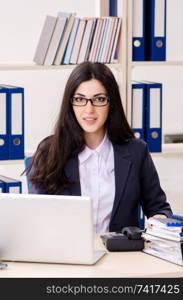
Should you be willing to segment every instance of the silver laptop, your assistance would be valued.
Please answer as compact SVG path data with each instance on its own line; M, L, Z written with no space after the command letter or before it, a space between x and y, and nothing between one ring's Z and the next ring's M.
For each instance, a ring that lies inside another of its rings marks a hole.
M0 210L1 214L0 221L0 260L39 262L59 263L78 264L93 264L103 256L107 252L103 251L94 251L94 238L92 216L92 209L90 197L74 196L70 196L26 194L11 194L0 193Z

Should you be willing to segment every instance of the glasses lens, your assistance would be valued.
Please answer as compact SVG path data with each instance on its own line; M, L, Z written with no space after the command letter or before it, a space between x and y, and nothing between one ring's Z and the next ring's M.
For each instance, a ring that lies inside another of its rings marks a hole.
M85 98L77 96L78 97L73 97L72 100L72 104L78 106L85 106L86 105L86 101L87 101Z
M92 100L94 106L103 106L107 105L107 104L109 100L107 97L103 96L101 96L93 98L93 102Z

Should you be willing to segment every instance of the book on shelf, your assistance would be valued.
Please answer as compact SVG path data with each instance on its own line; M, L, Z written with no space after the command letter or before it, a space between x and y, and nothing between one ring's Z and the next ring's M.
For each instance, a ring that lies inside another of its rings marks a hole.
M98 41L95 54L94 59L94 61L99 62L100 55L103 42L104 38L105 30L106 32L107 22L107 18L105 17L102 24L100 32Z
M115 36L114 39L113 48L112 46L112 51L110 59L109 58L110 63L114 63L116 60L117 55L116 52L118 49L117 45L119 44L120 35L122 20L122 18L118 18L118 23Z
M95 18L86 18L86 24L85 29L82 40L80 49L78 58L77 63L81 63L85 61L87 58L90 47L92 40L95 26L96 20Z
M92 62L94 62L95 55L98 43L99 38L102 25L104 19L101 17L99 18L97 18L96 23L95 31L93 37L93 39L89 54L88 60Z
M183 220L179 220L171 217L169 218L151 218L146 221L146 231L142 235L145 241L145 247L143 250L144 252L158 257L183 266Z
M83 18L81 19L80 20L76 36L74 45L70 60L71 65L72 64L76 64L78 59L80 49L82 41L82 39L83 37L86 24L86 19Z
M42 29L37 47L35 53L33 60L36 63L42 65L44 64L44 62L49 45L53 34L57 19L57 17L53 16L47 15Z
M101 41L101 45L100 45L98 57L97 61L100 62L102 62L102 57L103 53L105 50L107 39L108 31L110 23L110 17L106 17L106 21L105 26L102 37Z
M65 26L67 21L67 17L62 16L64 17L59 16L61 17L57 17L56 23L53 34L52 35L45 58L44 63L44 65L52 65L54 61L59 44L62 39L64 32Z
M70 14L70 17L69 15L68 19L64 33L59 45L57 51L54 61L54 65L58 65L62 64L62 62L66 48L69 37L74 23L75 15L77 14L73 13L75 14ZM64 16L64 13L59 13L59 16Z
M121 25L121 18L115 17L101 17L97 18L93 17L77 18L75 13L69 13L59 12L57 17L54 17L47 15L45 21L39 40L33 60L38 64L47 65L78 64L82 62L87 61L106 63L117 62L114 58L118 44Z
M119 18L114 18L113 26L112 27L112 31L110 36L108 48L107 53L106 59L105 60L107 64L108 62L109 64L110 60L111 55L114 42L115 36L117 29Z
M110 41L112 36L112 32L114 23L114 18L110 17L109 16L107 27L106 34L103 47L101 57L100 62L105 63L106 63L107 59L107 55L109 48Z

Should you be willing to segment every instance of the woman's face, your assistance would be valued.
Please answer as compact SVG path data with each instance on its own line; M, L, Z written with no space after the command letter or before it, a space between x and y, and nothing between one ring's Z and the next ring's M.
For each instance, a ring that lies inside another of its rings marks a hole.
M92 79L81 83L76 90L73 98L77 100L73 102L73 108L75 116L80 126L81 126L85 133L91 133L99 135L104 135L104 125L109 113L109 101L105 100L107 97L107 93L104 87L101 82L95 79ZM93 106L89 100L85 106L76 106L82 102L83 102L83 98L91 99L95 99L96 105L105 105L103 106Z

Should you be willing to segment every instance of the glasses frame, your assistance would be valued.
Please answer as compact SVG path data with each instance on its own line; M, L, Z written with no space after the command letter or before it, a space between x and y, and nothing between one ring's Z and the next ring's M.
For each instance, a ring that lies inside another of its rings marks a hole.
M95 105L93 102L95 98L96 98L98 97L89 98L81 97L86 100L86 104L82 105L73 104L73 99L77 97L75 97L73 96L71 100L72 105L74 106L83 107L87 105L90 100L91 105L97 107L102 107L107 106L110 101L110 98L106 96L105 97L107 101L107 103L105 104L99 105Z

